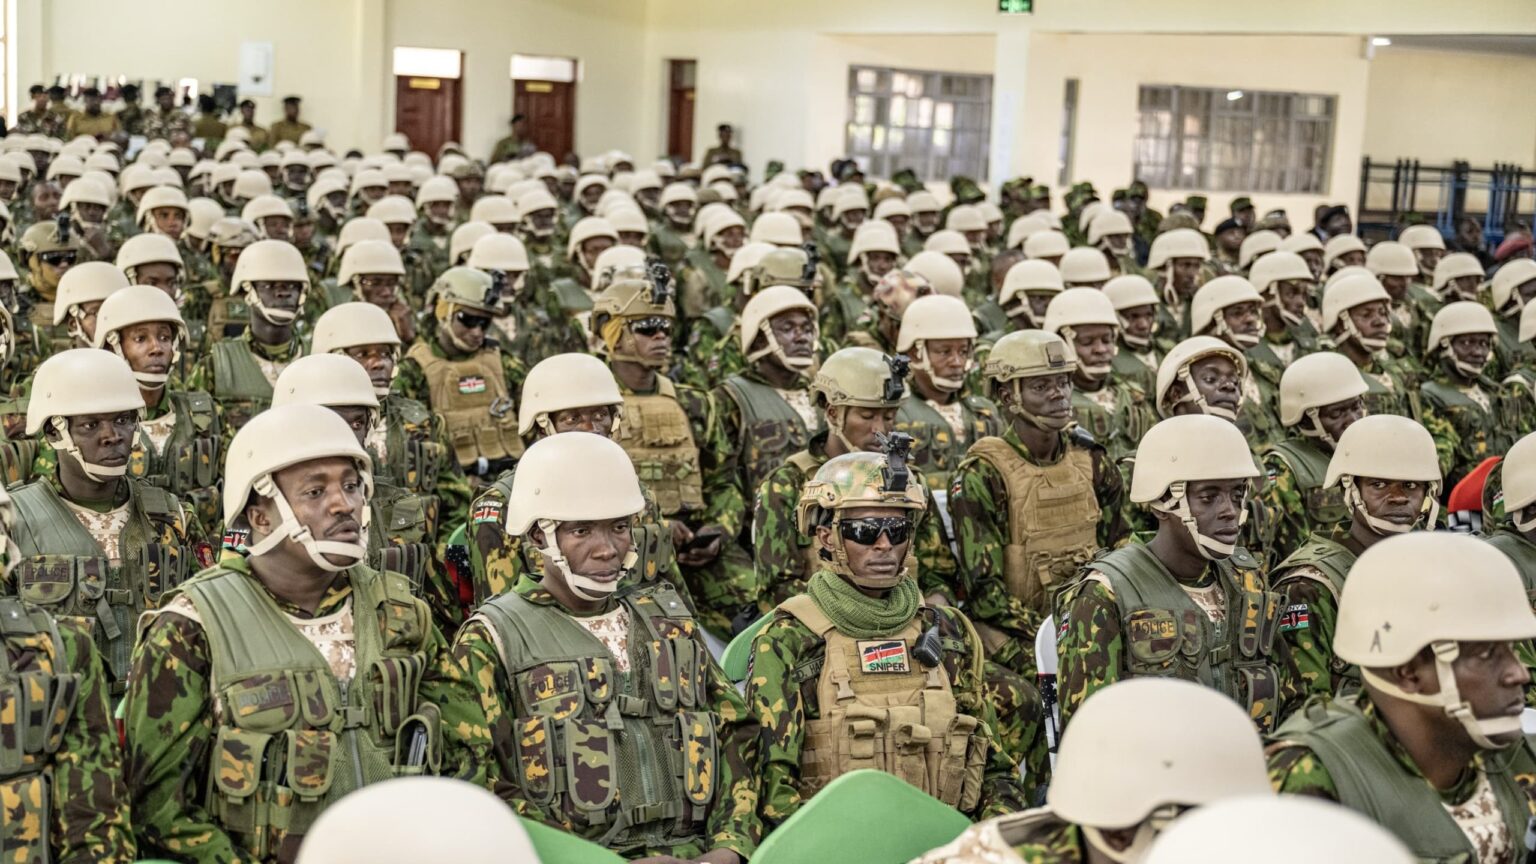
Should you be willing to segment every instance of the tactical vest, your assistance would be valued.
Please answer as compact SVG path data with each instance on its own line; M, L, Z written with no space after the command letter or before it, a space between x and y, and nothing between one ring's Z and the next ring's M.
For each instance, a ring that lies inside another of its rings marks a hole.
M1273 734L1272 740L1300 745L1310 750L1332 779L1341 804L1364 815L1398 836L1420 862L1463 862L1479 860L1475 847L1448 811L1438 792L1422 777L1410 774L1373 730L1353 700L1310 701ZM1484 754L1481 767L1496 795L1513 849L1523 850L1529 813L1526 796L1508 768L1500 764L1507 758L1500 754ZM1523 748L1530 746L1522 741L1517 746Z
M1536 609L1536 546L1511 529L1499 529L1487 538L1487 542L1509 557L1515 565L1525 586L1527 594Z
M853 284L849 284L837 287L829 299L839 311L845 331L844 336L864 325L871 309L868 301Z
M1449 419L1462 440L1461 452L1468 453L1477 451L1484 444L1488 455L1504 453L1512 443L1517 430L1518 414L1499 391L1486 388L1492 410L1484 410L1482 406L1467 396L1458 388L1438 379L1423 381L1421 388L1425 397ZM1460 470L1471 470L1475 463L1461 466Z
M743 491L749 496L753 495L766 477L791 453L806 447L810 433L800 415L770 386L750 380L740 375L733 375L725 380L722 386L736 404L740 413L740 439L738 453L746 486Z
M54 860L50 840L54 839L52 768L69 726L76 721L75 706L80 696L81 676L71 671L65 646L55 621L44 610L11 597L0 598L0 746L0 799L5 803L0 825L0 843L7 861L40 864ZM19 665L10 659L12 652L24 661Z
M517 738L507 744L521 770L513 779L523 799L569 818L574 832L618 852L670 846L700 838L718 783L718 718L712 713L707 687L709 655L693 634L689 610L671 587L663 584L628 592L619 599L630 615L630 673L620 673L609 650L557 605L533 603L514 590L483 605L471 620L483 622L492 632L513 701Z
M320 652L251 575L220 568L207 569L178 589L192 602L211 652L215 734L203 803L210 815L246 853L264 861L287 840L305 833L324 809L351 791L392 777L437 772L441 748L437 706L418 701L417 687L432 660L428 650L431 627L426 605L412 597L402 577L358 567L348 569L356 658L355 677L339 681ZM154 619L146 615L141 631Z
M210 303L207 315L206 332L210 344L215 347L223 341L238 339L249 327L250 306L243 298L230 296L220 280L214 279L205 286L210 298Z
M437 442L432 434L433 415L426 406L417 401L397 396L391 395L383 398L386 425L384 467L390 481L410 491L426 495L435 494L439 475L451 457L446 448Z
M807 579L825 564L820 557L819 546L814 537L814 531L809 537L797 531L795 540L801 561L801 570L798 576L801 580ZM787 457L785 463L800 473L799 488L803 489L804 484L814 477L819 467L827 461L826 457L813 455L807 450L801 450Z
M1361 368L1361 376L1367 387L1367 391L1362 397L1362 401L1369 415L1388 414L1417 418L1420 414L1417 403L1418 393L1410 390L1378 361L1372 364L1381 372L1374 372Z
M1093 483L1092 452L1063 441L1064 456L1053 465L1037 465L1022 457L1004 438L988 437L973 444L969 454L980 458L1002 476L1007 494L1008 542L1005 548L1005 580L1009 593L1033 610L1044 610L1055 587L1070 580L1098 549L1096 530L1101 514ZM992 652L998 649L1003 634L977 625Z
M1103 383L1100 391L1093 392L1074 386L1071 398L1072 407L1078 426L1111 451L1113 457L1132 450L1148 429L1158 421L1149 402L1134 391L1129 385L1110 380ZM1107 394L1112 402L1112 407L1107 407L1095 396Z
M494 461L521 455L524 447L517 434L518 422L501 363L499 350L483 349L465 358L452 360L436 356L427 343L417 341L406 354L423 369L428 385L432 409L443 417L455 456L461 466L473 466L481 458Z
M203 391L168 391L163 398L168 399L175 423L162 449L158 453L142 428L130 457L128 475L171 493L193 510L211 530L221 522L219 484L223 462L218 421L212 397Z
M1230 696L1247 710L1263 732L1273 728L1278 708L1279 670L1272 654L1284 605L1280 595L1266 591L1259 571L1237 569L1230 560L1213 562L1228 610L1225 621L1216 625L1146 547L1135 543L1112 551L1089 563L1088 569L1104 575L1114 596L1127 650L1123 659L1128 675L1168 677L1194 681ZM1057 594L1057 621L1075 592L1089 581L1086 577L1071 589Z
M825 652L817 684L817 704L821 718L805 722L798 786L802 799L807 799L838 777L855 770L872 769L892 774L962 812L973 812L979 801L989 747L982 721L959 712L948 673L942 663L926 670L910 653L927 619L921 610L901 631L883 639L859 640L843 635L806 593L780 603L776 613L792 616L823 641Z
M730 335L736 326L738 319L736 312L732 309L722 306L713 306L702 314L701 319L714 328L720 340ZM695 327L699 326L696 322Z
M1336 609L1349 570L1358 558L1352 551L1331 539L1315 534L1273 569L1271 584L1275 591L1284 596L1284 585L1293 580L1308 580L1323 587L1331 597ZM1340 693L1357 691L1359 687L1359 669L1333 654L1331 646L1325 646L1330 653L1330 672L1338 680L1334 690Z
M963 459L969 446L974 442L995 434L1000 424L995 405L986 400L969 396L960 397L967 434L963 440L956 440L951 424L929 402L915 393L909 392L900 404L895 423L895 430L911 435L913 439L912 464L924 469L930 491L947 491L950 477Z
M1011 327L1011 323L1005 311L994 299L988 298L975 307L972 314L977 326L977 333L1007 332Z
M141 613L159 607L162 594L181 582L189 565L183 552L160 543L160 535L178 517L178 504L166 491L130 479L129 518L118 539L119 564L113 564L46 479L12 489L17 518L15 537L21 558L12 575L18 596L56 616L84 619L92 624L92 633L109 674L112 695L124 693L134 640L134 624Z
M1349 522L1351 515L1345 502L1342 483L1329 488L1323 488L1331 454L1326 454L1312 441L1300 438L1287 438L1273 444L1269 450L1278 455L1290 469L1304 505L1306 518L1312 527L1326 529Z
M421 495L386 482L377 483L369 503L372 510L368 535L368 562L373 569L401 574L408 580L412 596L420 597L433 559L433 544L438 502L435 497Z
M652 394L627 393L624 397L624 415L616 440L632 458L639 479L655 496L663 516L671 517L704 509L699 449L694 439L689 418L678 400L675 385L666 377L657 375L657 391Z
M257 361L248 341L235 339L213 341L210 349L214 380L213 398L224 408L224 416L230 432L237 431L253 416L270 407L276 373L269 379ZM281 365L286 366L297 355Z

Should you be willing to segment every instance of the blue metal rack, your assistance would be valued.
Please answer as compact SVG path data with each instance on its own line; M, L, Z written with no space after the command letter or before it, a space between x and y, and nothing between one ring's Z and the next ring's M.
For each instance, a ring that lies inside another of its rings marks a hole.
M1517 221L1536 225L1536 172L1511 163L1496 163L1490 168L1477 168L1462 160L1447 166L1427 166L1416 160L1397 160L1391 163L1373 161L1367 156L1362 162L1357 218L1360 233L1375 240L1393 238L1405 223L1405 217L1416 216L1412 221L1434 224L1447 238L1454 234L1456 222L1465 215L1480 221L1488 247L1493 248L1503 241L1508 226Z

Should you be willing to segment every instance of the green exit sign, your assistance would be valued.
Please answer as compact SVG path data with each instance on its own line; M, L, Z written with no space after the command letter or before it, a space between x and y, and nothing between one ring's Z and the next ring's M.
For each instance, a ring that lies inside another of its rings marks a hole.
M1033 10L1034 0L998 0L998 9L1000 13L1007 14L1032 14Z

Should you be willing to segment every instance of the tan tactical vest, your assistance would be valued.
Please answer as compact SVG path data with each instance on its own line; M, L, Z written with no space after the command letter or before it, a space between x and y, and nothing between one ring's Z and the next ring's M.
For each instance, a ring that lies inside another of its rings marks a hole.
M686 511L700 511L704 509L699 451L688 417L677 399L675 384L659 375L657 391L652 394L625 394L624 413L617 440L633 460L640 480L654 495L663 515L671 517Z
M942 664L926 670L910 653L926 618L920 613L900 632L886 639L859 640L843 635L808 595L800 594L779 605L779 610L794 617L824 641L825 655L817 685L820 719L806 721L801 758L800 794L807 799L833 780L853 770L872 769L888 772L965 813L978 805L989 746L979 719L959 713L950 679Z
M1056 586L1074 578L1081 565L1090 561L1097 548L1096 529L1101 514L1093 483L1092 451L1064 444L1065 456L1054 465L1039 466L1021 457L1005 439L990 436L973 445L970 453L984 460L1002 475L1007 492L1008 542L1005 548L1005 579L1008 591L1032 609L1045 612L1049 606L1049 596ZM996 650L998 634L979 627L989 651Z
M416 342L406 354L421 366L428 383L432 409L442 415L455 456L461 466L471 465L481 458L491 461L522 455L523 445L517 434L517 418L497 350L481 350L466 358L451 360L436 356L425 342Z

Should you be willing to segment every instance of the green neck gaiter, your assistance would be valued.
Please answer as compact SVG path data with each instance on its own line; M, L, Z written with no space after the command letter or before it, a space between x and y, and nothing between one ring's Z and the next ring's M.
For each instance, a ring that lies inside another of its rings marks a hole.
M862 593L851 584L829 570L819 570L809 579L807 592L821 610L845 636L857 639L871 639L888 637L898 632L908 624L918 612L921 596L915 579L909 577L900 582L883 598L872 598Z

